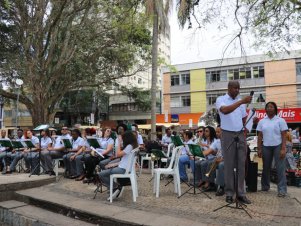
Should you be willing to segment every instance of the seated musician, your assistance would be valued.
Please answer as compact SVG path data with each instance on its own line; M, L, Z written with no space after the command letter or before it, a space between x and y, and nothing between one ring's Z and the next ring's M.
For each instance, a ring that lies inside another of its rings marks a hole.
M117 167L111 168L104 170L103 170L99 173L99 177L104 186L108 187L109 189L110 183L110 175L113 174L124 174L126 170L128 162L128 159L132 150L138 147L137 139L133 132L131 131L126 131L122 136L123 143L123 147L121 147L119 142L119 146L117 150L116 157L121 158L121 159ZM120 185L114 182L113 187L113 197L111 198L115 198L119 195L122 188Z
M24 158L26 163L27 161L26 165L30 165L31 169L26 169L25 173L26 172L28 173L30 172L34 174L38 174L40 170L40 167L36 167L38 163L38 158L35 157L37 156L40 146L38 137L34 136L32 131L30 130L29 129L26 133L27 138L30 139L35 148L25 148L24 151ZM32 171L35 169L35 172Z
M162 137L161 144L163 148L163 152L164 150L166 153L169 144L172 143L171 136L172 136L171 131L171 130L172 129L168 128L165 130L166 134Z
M51 140L49 130L41 130L41 139L40 143L41 147L41 154L46 151L47 153L48 151L48 149L52 147L52 138ZM40 159L39 158L39 154L38 152L34 152L30 157L30 161L35 165L32 166L34 169L37 165ZM48 174L49 174L49 171L46 170L45 173Z
M0 147L0 162L2 166L2 174L5 174L10 172L9 165L10 165L10 161L12 153L11 152L10 147ZM10 140L10 139L6 137L6 130L1 130L1 139L4 140Z
M15 150L12 151L11 160L12 160L10 166L10 171L6 172L8 173L11 173L15 171L16 169L16 167L20 159L21 160L26 154L24 152L24 148ZM23 131L22 129L18 129L17 132L17 136L15 140L16 141L21 141L25 139L24 134L23 136ZM26 161L26 168L29 169L30 167L30 166Z
M72 132L72 138L71 142L72 146L72 149L68 151L68 153L63 156L63 158L65 169L65 173L66 177L71 178L69 179L74 179L80 176L81 175L77 175L76 164L75 158L82 153L85 143L82 137L81 138L81 133L78 129L74 129Z
M52 137L51 135L52 143L53 145L47 148L47 150L42 150L41 153L41 162L46 172L45 173L50 175L55 175L55 173L53 170L54 167L52 159L62 158L64 154L65 148L63 143L61 139L64 138L71 138L67 132L67 128L65 127L63 127L61 131L62 135L60 136L56 136L56 132L55 135L53 132L55 131L52 131Z
M91 153L86 155L84 159L84 162L86 170L86 179L82 182L86 183L89 183L93 181L95 168L99 163L101 160L110 158L113 154L114 142L113 138L111 138L111 132L112 134L111 128L106 128L103 132L103 137L99 138L98 139L100 144L100 148L95 150L102 152L100 153L106 158L103 158L97 154L93 148Z
M200 144L203 150L203 154L205 155L207 161L208 160L213 160L214 156L215 157L214 153L211 153L211 151L207 152L207 151L213 143L217 141L216 133L213 127L209 126L207 126L206 128L205 126L204 132L205 132L202 140ZM204 161L204 159L202 159L195 162L195 168L196 172L195 173L195 181L196 185L201 186L205 183L200 179L202 179L202 175L206 173L207 172L202 172L203 167L204 168L203 164L205 164Z
M116 129L117 129L117 134L118 134L116 139L115 142L114 148L115 152L113 150L113 155L106 159L100 161L99 164L101 170L107 169L106 168L109 163L111 168L113 165L117 166L119 161L120 161L120 158L116 157L116 155L118 147L123 145L122 142L122 136L127 130L127 126L124 124L119 124Z
M190 164L192 158L192 155L187 144L195 144L192 139L193 138L193 134L192 132L187 130L188 131L184 131L183 135L184 141L184 147L183 147L181 155L179 159L179 172L181 181L187 182L188 181L188 177L186 172L186 168L185 166L189 164L191 165L193 164Z
M221 146L220 138L221 136L221 132L222 132L220 127L217 127L216 130L217 139L209 146L211 147L202 153L206 156L213 155L215 156L212 158L208 158L204 161L202 162L201 167L201 181L205 183L202 189L205 191L208 191L215 190L215 183L214 183L216 175L216 168L218 168L218 176L216 182L216 183L219 187L216 194L218 196L224 195L224 191L223 160Z

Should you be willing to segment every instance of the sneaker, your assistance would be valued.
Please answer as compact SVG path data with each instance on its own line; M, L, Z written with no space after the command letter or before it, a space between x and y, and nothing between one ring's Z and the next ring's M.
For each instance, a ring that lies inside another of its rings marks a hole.
M285 193L279 192L278 195L278 197L285 197L287 195Z
M225 192L223 187L220 187L217 191L215 195L218 196L222 196L226 193Z

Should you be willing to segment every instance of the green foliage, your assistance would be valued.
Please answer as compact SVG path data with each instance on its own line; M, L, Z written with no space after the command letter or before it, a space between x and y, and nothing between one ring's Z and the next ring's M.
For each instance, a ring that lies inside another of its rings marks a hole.
M64 1L46 0L37 1L7 0L0 2L0 66L1 70L0 75L2 80L12 87L16 86L14 82L17 77L22 79L24 83L20 97L20 101L26 105L31 114L38 117L33 119L39 121L33 123L45 123L49 115L53 114L56 103L60 101L67 91L88 87L96 87L104 90L111 85L116 79L132 75L137 72L144 70L150 59L150 33L147 29L147 19L144 14L138 11L139 2L132 0L125 1L115 0L102 0L92 1L88 0L78 1L68 0ZM0 90L0 94L8 98L16 99L16 95L12 92Z
M126 95L136 103L138 107L141 111L149 111L151 108L151 97L150 90L144 90L140 88L136 87L133 87L119 86L119 90L125 95Z

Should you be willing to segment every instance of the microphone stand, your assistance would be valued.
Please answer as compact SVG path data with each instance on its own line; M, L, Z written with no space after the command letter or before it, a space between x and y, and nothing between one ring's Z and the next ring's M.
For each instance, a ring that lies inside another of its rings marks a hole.
M229 206L233 203L229 203L218 208L213 210L213 212L215 212L225 207L233 208L242 210L246 212L251 219L252 217L246 209L246 205L242 203L238 200L238 152L239 138L239 134L244 131L245 127L244 125L239 132L236 135L231 143L227 148L225 151L225 152L229 150L231 146L235 143L235 166L233 174L234 178L235 190L235 206ZM246 121L245 125L247 125L251 119L252 119L255 114L255 109L252 109L252 113L248 120Z

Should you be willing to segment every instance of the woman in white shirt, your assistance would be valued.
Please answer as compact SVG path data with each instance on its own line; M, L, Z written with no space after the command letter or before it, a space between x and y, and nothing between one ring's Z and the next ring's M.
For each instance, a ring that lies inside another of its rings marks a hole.
M272 165L272 161L274 157L275 162L278 180L278 196L283 197L286 195L287 191L286 176L285 172L286 166L285 162L286 150L286 132L288 129L287 125L284 119L277 116L277 107L276 103L272 102L268 102L265 107L265 109L267 116L260 120L257 127L258 135L258 156L263 158L263 167L261 183L262 189L264 191L268 191L270 188L270 169Z
M126 170L128 162L129 157L132 150L138 147L137 139L133 132L131 131L127 131L122 135L123 147L118 147L117 150L116 157L121 158L121 160L118 165L118 167L116 167L104 170L100 172L99 177L105 187L109 188L110 184L110 175L113 174L124 174ZM122 188L120 185L114 182L113 187L113 198L119 197L118 196Z

